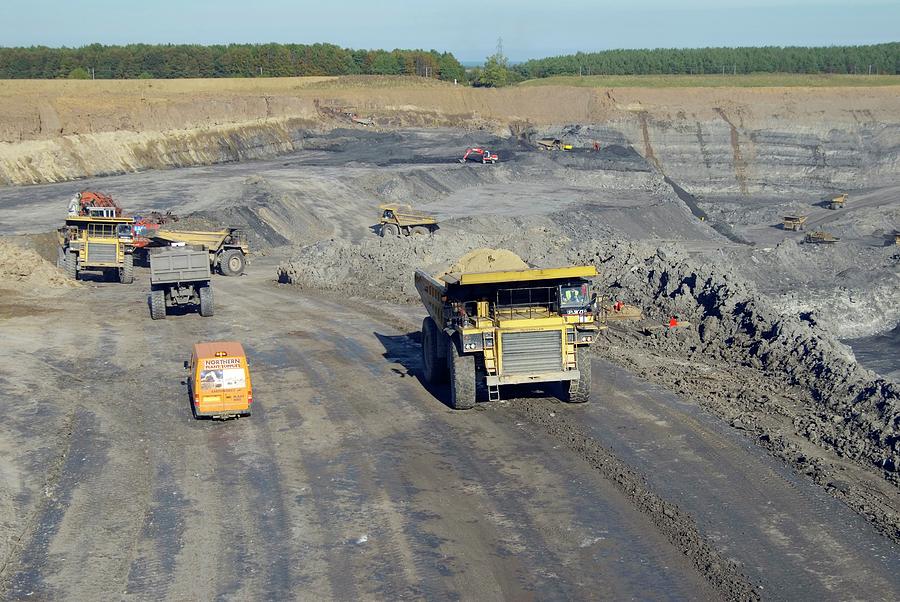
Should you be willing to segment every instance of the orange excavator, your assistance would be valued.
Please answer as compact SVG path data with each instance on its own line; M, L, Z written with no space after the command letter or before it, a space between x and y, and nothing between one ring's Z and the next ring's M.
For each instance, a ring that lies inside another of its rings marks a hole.
M77 193L71 200L68 207L68 212L70 216L98 217L122 217L122 209L110 196L97 192L85 190Z

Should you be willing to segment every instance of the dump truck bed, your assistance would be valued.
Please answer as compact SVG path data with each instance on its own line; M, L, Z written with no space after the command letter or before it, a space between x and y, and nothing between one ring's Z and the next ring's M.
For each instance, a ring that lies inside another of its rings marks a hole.
M437 221L435 217L423 212L413 209L410 205L392 204L385 204L378 207L383 211L391 211L396 219L397 223L401 226L428 225L435 225Z
M218 249L222 244L225 239L231 232L230 230L210 231L182 231L166 230L160 229L151 235L150 237L159 241L170 242L181 242L191 245L197 245L202 246L208 249Z
M210 280L211 276L208 253L204 248L196 246L179 246L173 247L154 248L150 250L150 274L151 284L165 284L180 283Z

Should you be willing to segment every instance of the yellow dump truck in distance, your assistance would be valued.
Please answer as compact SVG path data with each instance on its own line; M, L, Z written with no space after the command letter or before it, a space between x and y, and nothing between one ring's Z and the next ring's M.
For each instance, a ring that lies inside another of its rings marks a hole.
M184 362L185 368L189 370L188 391L195 417L227 418L241 416L250 416L253 397L248 362L241 343L232 341L196 343L189 361Z
M424 235L434 232L438 227L436 218L423 212L413 209L409 204L383 204L379 206L381 212L379 223L379 235L384 238L394 238L401 235L405 236Z
M528 269L488 272L452 273L436 278L421 270L415 272L415 285L428 312L422 327L422 356L425 379L431 383L450 382L450 407L469 410L479 400L499 400L501 386L514 384L559 383L561 399L575 403L587 402L590 396L591 366L587 351L602 327L596 317L599 307L591 288L592 278L598 274L592 265L547 269Z
M148 235L152 242L152 246L167 246L173 243L185 243L186 245L202 247L208 251L211 269L218 269L221 274L227 276L239 276L244 272L250 251L248 239L245 232L238 228L228 228L216 231L190 231L170 230L162 228Z

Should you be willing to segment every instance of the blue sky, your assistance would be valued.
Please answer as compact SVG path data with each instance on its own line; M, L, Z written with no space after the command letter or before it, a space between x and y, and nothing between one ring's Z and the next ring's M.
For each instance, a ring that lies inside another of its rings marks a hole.
M76 46L96 42L111 44L133 43L326 42L357 48L432 48L451 51L462 61L478 61L494 51L498 37L502 37L505 53L514 61L573 52L621 48L775 45L863 44L900 40L900 0L670 0L485 0L430 3L425 0L320 0L316 1L260 0L31 0L24 2L0 0L0 45Z

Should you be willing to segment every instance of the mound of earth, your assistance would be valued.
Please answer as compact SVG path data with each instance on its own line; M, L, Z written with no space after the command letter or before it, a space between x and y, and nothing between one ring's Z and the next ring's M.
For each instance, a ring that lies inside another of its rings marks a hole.
M529 267L519 256L509 250L503 249L480 248L469 252L462 256L445 270L435 275L441 280L445 275L453 273L463 273L523 270Z
M77 286L77 282L67 277L59 268L47 261L36 252L32 250L24 248L4 239L0 239L0 288L23 291L46 288L59 288Z

